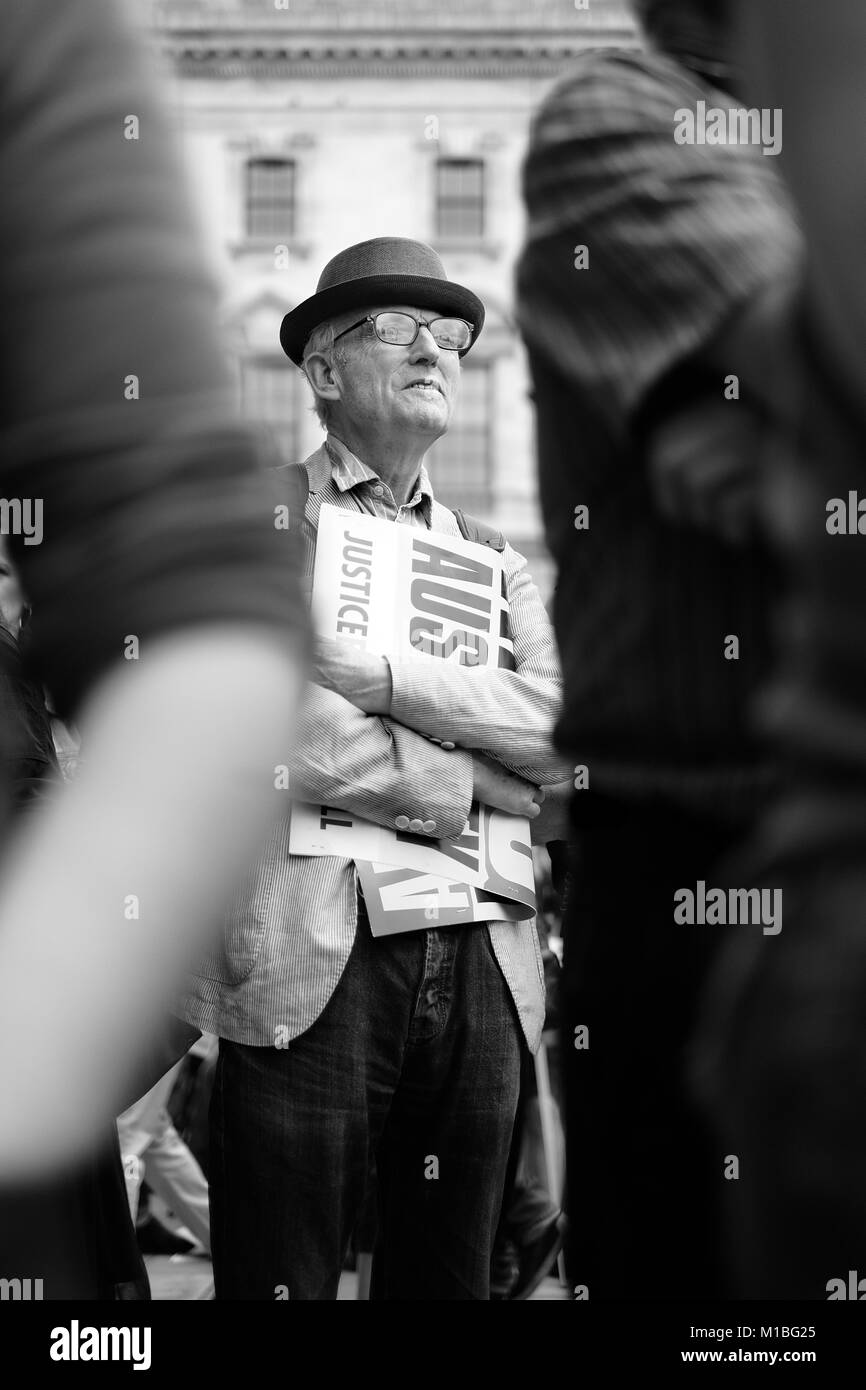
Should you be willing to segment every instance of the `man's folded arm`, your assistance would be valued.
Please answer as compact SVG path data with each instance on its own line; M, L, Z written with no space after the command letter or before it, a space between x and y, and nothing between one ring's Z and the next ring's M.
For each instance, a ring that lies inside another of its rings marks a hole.
M549 784L569 777L569 766L553 748L552 734L561 704L561 677L555 638L543 604L522 557L508 545L504 554L510 626L516 669L470 667L433 657L407 663L391 662L392 690L390 713L399 722L429 737L453 743L462 748L485 752L516 774L535 784Z
M296 797L349 811L369 821L394 828L399 817L421 821L432 838L455 836L463 829L471 807L473 788L473 757L465 751L446 751L415 731L392 720L365 714L337 692L311 684L307 690L298 725L291 768L291 788Z

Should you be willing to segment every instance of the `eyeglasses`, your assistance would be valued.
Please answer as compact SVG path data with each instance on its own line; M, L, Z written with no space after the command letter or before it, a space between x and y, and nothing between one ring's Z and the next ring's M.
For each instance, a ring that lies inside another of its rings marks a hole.
M438 317L428 320L419 319L412 315L401 311L384 311L374 315L367 315L335 336L334 342L367 322L372 323L375 332L380 341L390 345L409 346L415 342L422 326L427 327L437 346L443 349L456 351L462 355L471 347L474 325L460 318Z

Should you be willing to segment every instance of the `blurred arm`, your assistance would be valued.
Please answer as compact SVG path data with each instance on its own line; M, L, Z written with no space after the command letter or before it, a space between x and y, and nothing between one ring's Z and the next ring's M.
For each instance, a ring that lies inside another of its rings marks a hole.
M112 1114L141 1041L194 944L216 927L235 875L249 861L275 809L274 765L285 761L298 689L303 620L287 534L274 530L275 493L266 479L257 438L235 421L220 347L217 304L160 103L114 0L57 7L45 0L6 0L0 68L0 181L9 194L0 213L1 490L9 498L38 499L44 511L36 544L15 537L14 555L34 611L32 661L62 715L80 722L87 752L78 779L7 848L0 878L0 1175L47 1166L74 1155ZM131 637L139 646L138 660L123 660Z
M86 756L75 779L31 819L4 856L0 905L0 1178L39 1171L74 1156L118 1109L125 1079L160 1003L165 1003L203 938L221 919L227 888L249 863L286 793L274 791L274 765L284 759L298 677L288 656L278 653L267 631L215 627L209 631L191 630L155 642L138 663L116 669L96 686L80 713Z

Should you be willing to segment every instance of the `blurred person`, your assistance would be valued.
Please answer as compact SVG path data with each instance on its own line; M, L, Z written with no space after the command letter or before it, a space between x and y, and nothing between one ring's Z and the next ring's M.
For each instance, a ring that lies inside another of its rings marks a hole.
M0 1259L5 1277L16 1277L14 1270L32 1269L31 1259L38 1261L49 1298L59 1293L58 1276L69 1275L68 1292L83 1290L82 1265L86 1260L101 1297L148 1297L148 1278L136 1243L125 1199L117 1136L113 1126L104 1126L96 1137L89 1161L48 1186L17 1188L13 1194L0 1192ZM0 726L3 738L4 812L10 817L4 828L7 836L22 811L35 807L60 790L62 774L52 719L40 683L28 674L18 639L26 641L25 618L28 614L17 571L0 544ZM77 1249L58 1250L54 1233L76 1227ZM44 1263L46 1234L52 1254L47 1267Z
M0 810L0 815L36 803L46 791L59 784L59 768L49 714L41 685L30 674L21 650L21 638L26 636L22 625L27 611L16 569L9 558L6 546L0 541L0 681L3 685L0 700L0 727L4 732L6 750L4 795L6 802Z
M548 1169L544 1149L543 1131L539 1134L540 1104L536 1072L529 1055L522 1056L520 1090L503 1199L491 1263L491 1297L498 1301L526 1301L553 1267L562 1247L566 1220L549 1187ZM536 845L533 852L538 903L537 926L545 976L545 1012L544 1031L548 1036L557 1029L560 963L550 944L551 935L561 937L560 902L552 881L551 866L564 842L552 842L548 850ZM561 1104L557 1097L557 1111L561 1116ZM546 794L545 805L554 798Z
M17 639L25 612L25 604L17 572L11 561L5 540L0 537L0 625Z
M35 1264L46 1276L46 1296L107 1296L87 1247L87 1222L59 1200L49 1219L49 1199L87 1170L100 1127L118 1111L137 1051L201 935L217 921L227 891L284 801L273 792L273 766L285 756L298 689L301 616L288 536L275 530L276 493L266 479L258 437L235 419L218 330L217 307L152 76L125 24L123 9L107 0L58 8L42 0L3 0L4 42L0 65L4 118L0 147L0 178L10 191L1 215L2 485L7 499L39 505L39 533L11 535L10 543L33 614L28 655L34 677L47 686L59 715L79 724L87 753L77 776L6 853L0 872L0 1181L0 1266L11 1275Z
M153 1209L150 1189L144 1181L138 1193L135 1222L135 1238L141 1256L154 1255L165 1256L199 1254L200 1248L191 1233L184 1234L181 1228L175 1228L158 1217ZM129 1194L129 1168L124 1164L124 1177L127 1183L127 1197Z
M491 1260L491 1298L496 1301L527 1301L553 1268L562 1248L566 1224L560 1206L553 1200L546 1184L530 1169L526 1111L536 1097L535 1078L531 1058L524 1056L522 1060L519 1099L503 1198Z
M719 1297L726 1287L718 1224L725 1154L689 1094L684 1062L702 982L720 942L720 928L681 925L674 920L675 891L714 881L715 866L745 835L771 784L768 758L749 726L749 703L769 661L768 606L775 575L758 523L754 444L770 408L766 381L750 356L753 328L775 317L796 280L801 249L795 221L772 158L747 143L683 143L674 137L682 111L738 106L726 0L647 0L639 6L650 44L645 52L589 51L546 98L534 122L523 181L530 228L518 270L518 314L529 353L536 401L541 495L549 546L558 565L555 624L564 666L565 698L556 741L575 761L572 864L569 876L562 1003L566 1082L570 1281L594 1300L635 1298L635 1270L642 1269L641 1298Z
M778 938L731 943L709 993L709 1014L698 1045L698 1078L726 1143L741 1156L741 1178L729 1195L730 1243L740 1297L756 1299L832 1300L864 1297L866 1230L866 933L866 631L863 598L866 561L858 518L866 488L866 356L866 281L861 254L864 240L866 14L857 0L828 0L818 14L802 0L766 0L742 7L741 53L750 71L749 99L785 109L783 167L802 216L809 252L804 288L781 330L765 344L764 356L781 408L781 422L767 442L764 508L771 534L791 577L791 594L778 616L779 661L761 705L761 724L782 757L783 781L750 847L755 880L781 886L785 929Z
M19 639L23 638L25 649L27 642L26 624L31 612L22 591L18 574L10 559L4 542L0 539L0 627L16 639L14 660L17 679L28 700L39 712L38 719L31 729L36 735L33 747L41 751L43 761L51 761L48 751L50 733L50 745L53 749L55 763L63 781L72 777L78 764L80 751L80 741L73 726L69 727L60 720L53 708L49 693L27 673L26 656L22 658ZM4 643L6 653L10 653L9 643ZM47 719L47 728L42 724L43 714Z
M537 1048L545 1011L540 956L533 921L480 923L373 938L353 860L290 854L286 830L278 826L240 908L224 953L204 966L186 1017L221 1038L212 1105L211 1195L216 1297L271 1300L281 1286L291 1299L335 1299L342 1265L374 1159L381 1214L371 1293L378 1298L488 1299L491 1252L515 1115L522 1048ZM523 558L502 540L515 670L470 667L435 659L400 664L336 641L319 641L312 684L302 708L291 773L296 796L436 838L460 834L474 801L537 818L545 784L561 781L566 771L549 741L561 694L552 630ZM462 354L470 350L483 326L484 307L471 291L449 280L435 251L420 242L381 237L343 250L324 268L315 293L284 318L280 343L305 373L328 436L321 448L287 474L299 482L307 574L313 573L319 512L324 504L452 537L462 533L455 513L436 501L423 457L448 427L458 394ZM438 1181L424 1181L425 1154L438 1157ZM288 1045L274 1045L275 1024Z
M168 1112L169 1099L182 1066L182 1060L175 1064L151 1089L118 1117L117 1126L132 1221L137 1223L140 1193L143 1181L159 1197L182 1222L206 1253L210 1251L209 1202L207 1179L195 1158L175 1127Z
M172 1092L168 1109L173 1122L206 1175L208 1171L209 1129L208 1114L218 1054L218 1038L211 1034L202 1034L190 1047L182 1061L180 1075Z

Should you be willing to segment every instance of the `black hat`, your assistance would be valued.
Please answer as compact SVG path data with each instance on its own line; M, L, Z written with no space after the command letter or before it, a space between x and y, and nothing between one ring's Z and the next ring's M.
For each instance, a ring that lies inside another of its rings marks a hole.
M470 290L447 279L441 259L433 248L421 242L402 238L376 238L352 246L338 253L324 268L319 279L316 293L285 315L281 323L280 342L287 356L297 365L301 365L305 345L312 331L320 324L351 309L369 308L380 304L403 303L436 310L443 314L463 318L473 325L473 344L482 329L486 313L483 304Z

